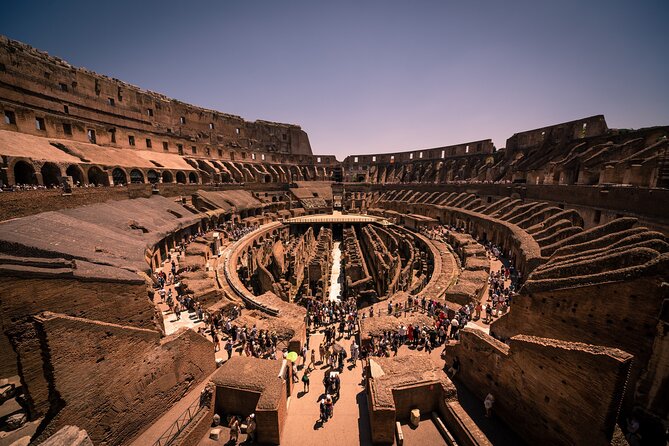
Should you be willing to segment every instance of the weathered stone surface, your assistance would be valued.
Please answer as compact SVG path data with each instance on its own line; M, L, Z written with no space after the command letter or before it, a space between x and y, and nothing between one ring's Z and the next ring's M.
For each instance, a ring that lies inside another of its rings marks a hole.
M75 426L67 425L63 427L41 444L41 446L93 446L93 443L85 430L79 428Z

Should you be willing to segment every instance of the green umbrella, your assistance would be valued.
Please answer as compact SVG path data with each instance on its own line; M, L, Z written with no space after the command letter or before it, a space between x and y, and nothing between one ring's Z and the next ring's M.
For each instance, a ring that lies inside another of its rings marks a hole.
M294 362L296 361L298 357L298 353L291 351L286 355L286 359L292 362Z

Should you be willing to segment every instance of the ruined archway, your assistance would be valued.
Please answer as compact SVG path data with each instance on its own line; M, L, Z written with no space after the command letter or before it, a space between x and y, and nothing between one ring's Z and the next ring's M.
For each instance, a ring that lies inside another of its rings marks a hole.
M72 177L73 182L75 185L78 184L83 184L84 182L84 177L83 172L78 166L74 165L70 165L66 170L66 175Z
M115 168L112 172L112 177L115 185L123 185L127 184L127 177L126 173L123 169L119 168Z
M162 172L162 182L165 183L171 183L174 181L173 176L171 172L166 170Z
M180 184L185 184L186 182L186 176L184 172L180 171L179 170L176 174L176 182Z
M37 184L37 180L35 174L35 170L33 166L29 163L25 161L18 161L14 166L14 172L15 184Z
M130 173L130 177L131 183L135 183L135 184L139 183L143 183L145 182L144 178L144 174L138 169L132 169Z
M196 173L194 172L190 172L188 177L189 183L193 184L198 183L198 177Z
M62 175L61 169L55 164L50 162L47 162L42 166L41 171L44 186L54 186L60 184L60 178Z
M147 178L149 183L154 184L158 183L160 179L160 176L155 170L151 169L147 172Z
M91 166L88 171L88 183L96 185L96 186L101 185L108 185L108 179L106 174L100 168L96 166Z

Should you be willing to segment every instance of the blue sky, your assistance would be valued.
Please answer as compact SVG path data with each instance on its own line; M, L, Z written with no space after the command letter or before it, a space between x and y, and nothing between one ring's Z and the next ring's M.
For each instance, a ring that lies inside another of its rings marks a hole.
M669 124L669 51L669 1L406 1L241 1L123 1L105 2L77 1L3 2L0 32L78 65L196 105L242 116L248 120L262 119L299 124L308 132L314 153L344 155L417 149L490 138L501 148L512 133L596 114L604 114L610 127L635 128Z

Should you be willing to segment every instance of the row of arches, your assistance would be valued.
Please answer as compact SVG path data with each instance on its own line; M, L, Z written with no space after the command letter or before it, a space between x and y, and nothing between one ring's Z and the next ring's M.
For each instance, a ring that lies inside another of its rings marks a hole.
M237 182L285 183L304 180L329 180L332 176L332 170L319 166L287 166L257 163L213 162L209 164L201 160L187 160L197 171L179 171L151 169L126 169L119 166L105 170L99 166L90 166L74 164L65 167L52 162L34 163L27 159L19 159L9 164L7 183L12 184L43 185L48 187L59 185L61 176L70 176L75 184L88 184L105 186L114 185L125 185L129 183L144 184L169 183L188 184L218 182L226 183Z
M67 167L64 172L56 163L46 162L38 169L30 162L21 159L13 165L14 184L38 185L42 184L48 187L59 185L61 176L70 176L75 184L88 184L104 186L109 186L109 174L97 166L91 166L85 171L79 166L74 164ZM199 178L196 172L186 173L182 171L173 172L166 170L161 173L153 169L149 169L146 173L139 169L131 169L129 172L122 168L116 166L111 173L112 180L114 185L125 185L129 182L139 184L148 182L154 184L161 182L166 183L175 182L181 184L198 183ZM41 183L37 175L38 171L41 176Z

